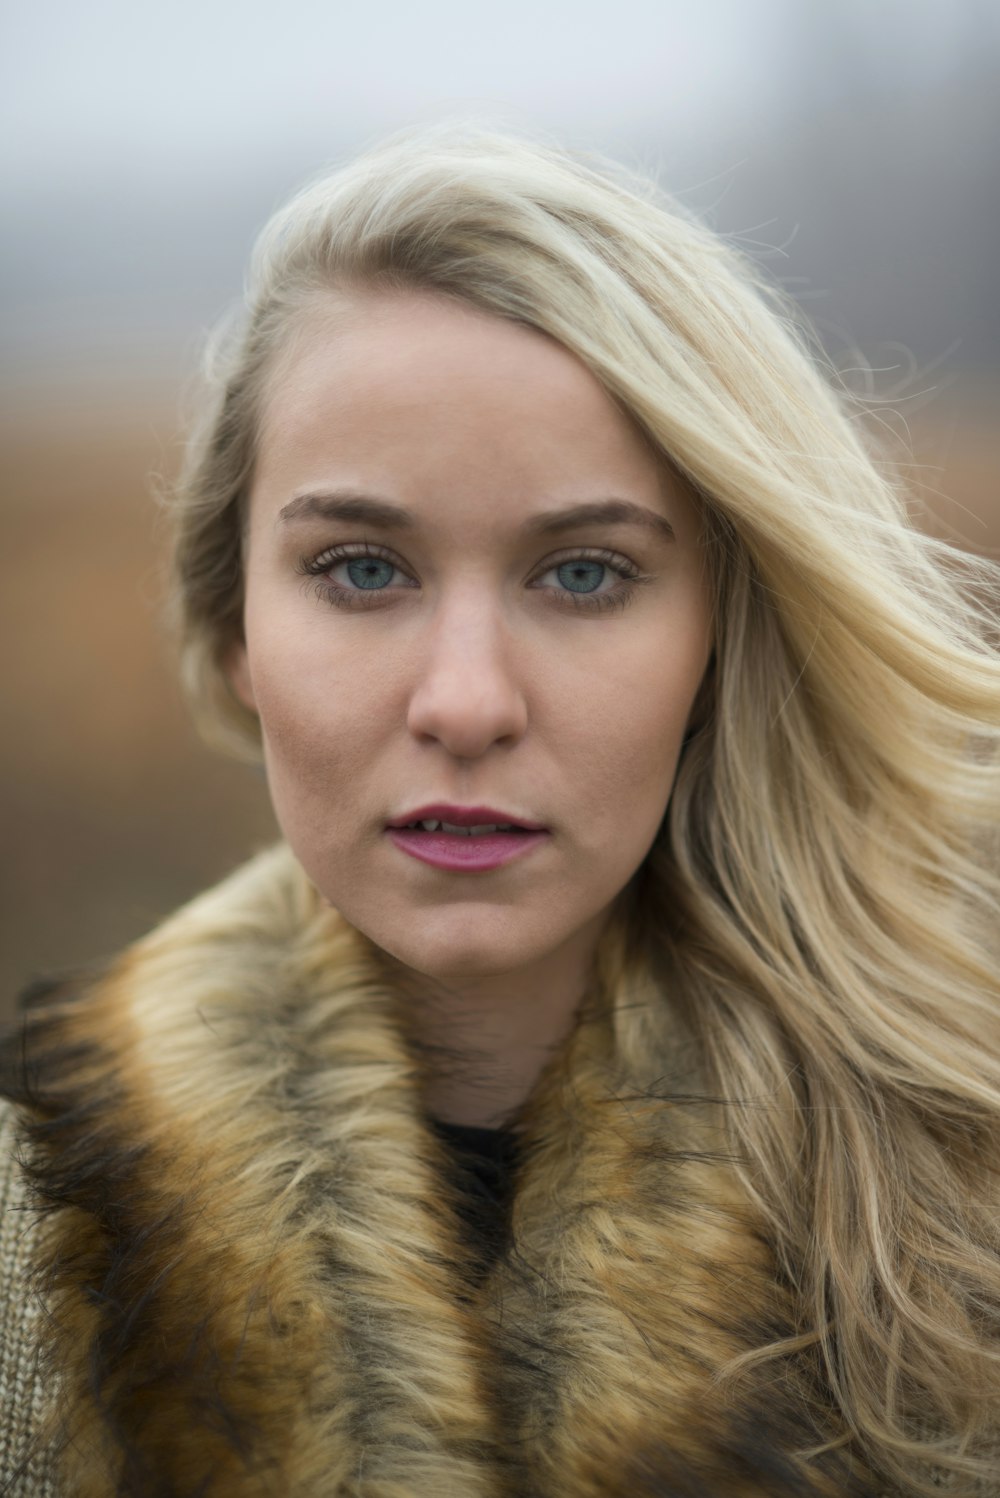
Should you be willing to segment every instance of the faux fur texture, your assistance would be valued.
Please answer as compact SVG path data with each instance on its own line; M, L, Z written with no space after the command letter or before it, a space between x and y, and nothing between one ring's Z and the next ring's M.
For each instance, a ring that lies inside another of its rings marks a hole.
M36 1191L50 1213L41 1268L48 1307L48 1353L61 1385L54 1416L65 1492L76 1498L700 1498L839 1498L882 1492L858 1458L819 1378L814 1351L724 1151L721 1110L669 1084L671 1057L618 1042L618 1019L597 996L518 1119L523 1141L510 1247L485 1282L471 1269L440 1143L421 1112L420 1071L384 958L319 897L286 848L275 849L190 905L77 993L53 992L32 1006L22 1044L8 1047L6 1087L28 1112ZM787 1354L726 1379L727 1360L786 1336Z

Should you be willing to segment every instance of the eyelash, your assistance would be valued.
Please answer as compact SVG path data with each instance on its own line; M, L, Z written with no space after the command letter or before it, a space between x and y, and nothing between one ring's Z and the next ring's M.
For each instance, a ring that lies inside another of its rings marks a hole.
M583 548L552 560L538 575L574 561L599 562L618 575L622 585L602 594L579 594L568 590L548 589L561 604L577 611L595 613L623 609L631 602L637 586L654 580L643 574L621 555L601 549ZM316 592L321 599L339 608L353 609L373 607L376 599L391 589L348 589L329 580L325 575L339 562L370 558L387 562L400 572L404 571L389 553L379 547L366 543L332 546L313 558L303 558L298 570L316 581Z

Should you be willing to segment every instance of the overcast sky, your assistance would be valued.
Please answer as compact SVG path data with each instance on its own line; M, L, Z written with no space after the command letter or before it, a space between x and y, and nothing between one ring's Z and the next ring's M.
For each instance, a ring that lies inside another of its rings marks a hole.
M695 5L658 0L507 0L502 6L466 0L294 1L263 5L250 0L175 0L159 5L126 0L23 0L8 9L3 29L2 118L8 181L17 183L130 170L205 171L236 156L311 150L428 115L472 109L518 111L539 124L600 139L644 131L697 130L724 137L734 126L796 111L804 100L834 99L866 82L889 90L949 73L966 55L998 48L1000 8L993 0L701 0Z
M864 183L871 159L892 142L893 181L900 182L899 154L968 176L959 199L952 184L936 214L955 220L954 234L983 234L984 200L996 194L977 162L995 161L997 112L951 119L968 91L1000 94L1000 5L994 0L617 0L510 0L502 6L466 0L325 0L262 5L250 0L176 0L157 6L130 0L22 0L8 7L0 40L0 204L7 224L0 259L8 370L96 337L164 348L187 318L193 330L235 292L253 231L298 181L385 131L423 119L474 113L546 130L567 144L598 148L659 170L667 186L712 205L728 197L738 221L719 226L753 232L760 198L764 240L829 238L823 203L810 188L802 143L813 136L814 175L836 178L836 132L845 130L846 166ZM927 253L948 260L945 241ZM944 99L944 118L925 118Z

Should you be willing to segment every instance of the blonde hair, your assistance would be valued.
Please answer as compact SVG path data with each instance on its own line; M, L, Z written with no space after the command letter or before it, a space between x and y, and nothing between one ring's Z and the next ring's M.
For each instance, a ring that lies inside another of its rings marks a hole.
M996 568L928 538L909 523L904 496L869 456L853 404L823 377L792 312L734 250L647 184L509 135L447 127L400 136L304 190L272 219L255 249L244 323L215 365L215 393L175 497L175 584L184 671L201 724L242 752L255 752L258 724L231 693L222 664L242 625L241 527L265 382L292 329L323 290L359 284L430 288L549 333L587 365L700 498L715 581L717 646L694 732L683 754L665 825L637 880L637 910L668 971L671 1002L686 1018L729 1115L746 1188L762 1213L848 1426L886 1479L915 1494L990 1477L1000 1416L1000 995L997 958L1000 669L997 652ZM748 1357L780 1357L778 1343Z

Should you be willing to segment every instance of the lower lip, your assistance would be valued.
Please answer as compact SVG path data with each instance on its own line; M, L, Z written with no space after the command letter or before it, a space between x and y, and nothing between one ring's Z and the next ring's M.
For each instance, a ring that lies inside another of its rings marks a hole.
M441 869L464 872L489 870L521 857L544 842L550 835L547 831L516 833L495 833L470 836L396 828L387 828L388 836L400 850L425 863Z

